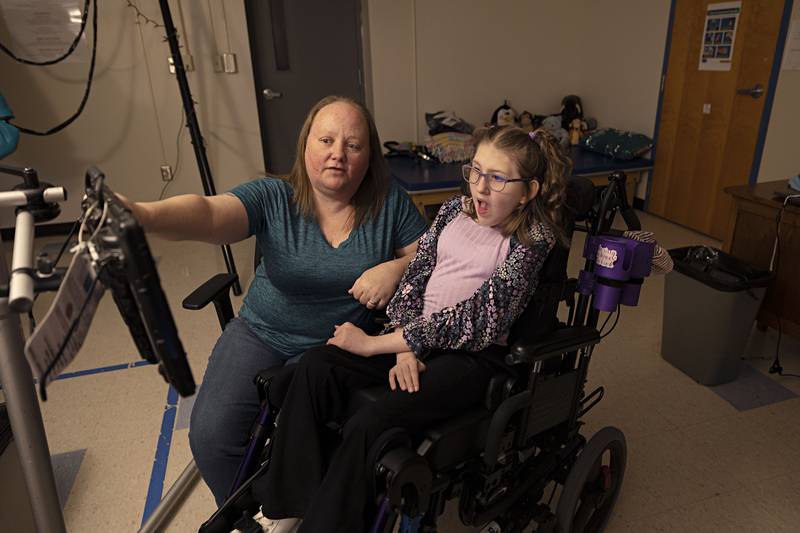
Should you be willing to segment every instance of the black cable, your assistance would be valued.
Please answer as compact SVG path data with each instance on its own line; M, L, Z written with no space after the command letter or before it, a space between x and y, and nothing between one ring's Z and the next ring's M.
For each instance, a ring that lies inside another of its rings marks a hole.
M39 383L39 387L40 397L43 402L47 400L46 388L47 384L47 378L56 365L61 360L64 351L76 327L84 313L85 309L89 302L96 287L102 271L105 267L105 263L97 270L96 275L89 288L86 296L75 319L73 320L59 349L54 358L40 378Z
M0 49L10 57L16 61L23 64L35 66L47 66L56 64L62 61L71 55L77 47L83 34L84 34L86 24L88 19L88 15L90 0L86 0L84 6L81 22L81 25L78 33L68 49L65 53L55 59L43 61L37 61L20 58L7 47L0 43Z
M78 228L82 220L82 216L76 220L61 247L55 259L52 264L53 268L55 268L60 260L64 252L69 244L71 239L75 232ZM41 293L35 293L33 301L35 302L38 297ZM31 312L31 318L33 318L32 311Z
M614 331L619 319L621 312L621 307L619 303L615 315L615 319L611 327L608 332L602 334L602 330L604 329L605 323L601 329L601 334L600 339L604 338ZM606 323L611 315L611 313L606 319Z
M180 156L180 142L182 134L184 130L185 120L185 112L182 108L181 113L181 119L176 140L176 161L173 167L172 179L165 183L162 189L158 199L162 200L167 189L177 176L180 166L181 159Z
M98 2L95 0L94 5L92 26L93 32L93 36L92 53L85 91L77 111L70 117L60 124L46 131L42 132L23 127L13 123L9 119L7 122L15 126L20 132L31 135L42 136L48 136L53 134L59 132L74 122L82 113L88 100L91 89L96 61L97 43L98 38L97 34L98 8Z
M800 378L800 375L789 373L784 373L782 365L780 363L780 346L782 338L782 325L779 311L776 315L778 334L774 361L769 369L769 374L777 374L782 377L791 377ZM776 276L779 268L780 256L780 225L783 213L789 200L788 196L784 201L783 205L778 211L776 218L776 239L774 259L774 272Z
M776 345L776 349L775 358L769 370L769 374L777 374L782 377L791 377L800 378L800 375L789 373L784 373L783 368L780 363L779 356L781 339L782 335L782 325L780 317L777 317L778 329L778 339Z
M614 312L609 312L605 320L601 326L599 331L602 333Z
M75 221L69 233L57 255L56 259L52 263L53 268L56 268L58 263L69 243L71 238L79 226L82 218L80 216L79 219ZM36 326L36 321L32 307L28 312L29 322L29 331L31 335L34 333ZM36 293L33 298L33 303L35 303L41 293Z
M62 256L69 244L72 237L75 233L79 226L82 220L83 215L76 220L71 229L67 237L61 247L53 263L53 267L55 268L60 260Z

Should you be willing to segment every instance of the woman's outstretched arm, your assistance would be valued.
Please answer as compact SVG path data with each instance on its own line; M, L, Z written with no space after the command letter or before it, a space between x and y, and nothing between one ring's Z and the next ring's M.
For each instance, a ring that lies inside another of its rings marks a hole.
M178 196L155 202L132 202L123 196L118 195L123 203L132 211L134 216L147 232L153 233L170 240L192 240L216 244L225 244L241 241L249 236L248 214L243 204L237 197L230 194L223 194L210 197L192 194Z

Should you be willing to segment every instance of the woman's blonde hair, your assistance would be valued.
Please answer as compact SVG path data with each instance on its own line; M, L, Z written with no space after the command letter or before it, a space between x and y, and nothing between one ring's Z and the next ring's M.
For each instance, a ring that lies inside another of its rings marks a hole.
M353 230L368 220L377 217L382 207L389 185L389 169L383 156L377 128L370 112L364 105L348 97L331 95L324 98L315 104L309 112L298 137L296 155L291 172L285 178L292 185L294 202L299 213L305 217L316 219L316 214L313 197L313 193L305 163L305 153L310 129L316 116L321 109L333 103L342 102L349 104L360 112L368 128L369 138L369 164L362 182L350 202L355 209L353 224Z
M502 126L477 129L473 135L476 150L481 144L488 143L508 155L516 164L521 178L532 178L539 183L539 191L534 199L520 206L511 213L502 228L505 235L513 235L524 245L532 245L530 229L535 223L540 222L548 226L562 245L568 245L568 239L565 228L564 209L566 181L571 172L572 162L563 151L556 138L545 130L538 129L530 133L514 126ZM470 197L465 204L465 212L474 219L477 218L473 202ZM531 183L525 183L525 187L531 188Z

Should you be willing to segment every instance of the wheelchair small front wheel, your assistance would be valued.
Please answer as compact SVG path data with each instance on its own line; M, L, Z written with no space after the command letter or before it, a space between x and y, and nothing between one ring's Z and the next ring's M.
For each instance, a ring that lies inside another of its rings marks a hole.
M592 436L579 455L568 475L558 502L556 513L561 533L591 533L603 531L608 521L619 494L625 471L627 450L626 441L623 433L615 427L605 427Z

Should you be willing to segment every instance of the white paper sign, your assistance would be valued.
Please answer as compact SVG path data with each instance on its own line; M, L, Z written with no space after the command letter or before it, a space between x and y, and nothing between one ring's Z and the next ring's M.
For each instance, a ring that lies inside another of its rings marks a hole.
M731 67L739 15L741 11L741 1L717 3L708 5L700 51L699 70L724 71L729 71Z
M72 261L50 308L26 343L25 352L30 365L36 377L46 385L54 380L77 355L87 335L94 315L105 290L104 286L97 278L97 274L87 250L83 248L74 255Z
M9 46L16 56L28 60L40 62L55 59L63 55L71 46L80 30L84 4L82 0L1 0L0 5L0 15L11 39ZM91 21L89 21L80 42L75 51L64 62L86 62L88 58L86 32L90 31Z

